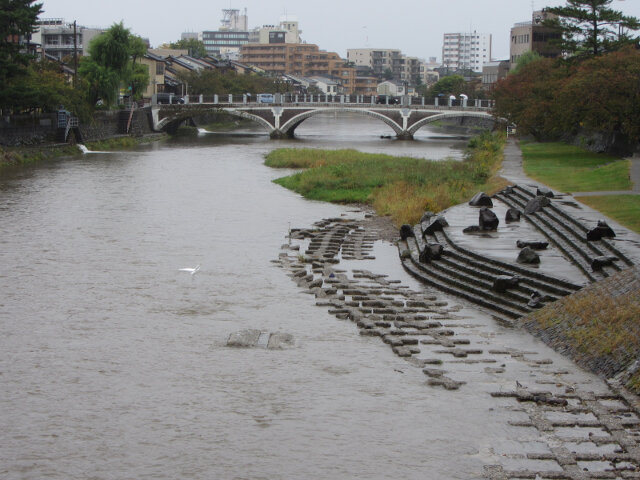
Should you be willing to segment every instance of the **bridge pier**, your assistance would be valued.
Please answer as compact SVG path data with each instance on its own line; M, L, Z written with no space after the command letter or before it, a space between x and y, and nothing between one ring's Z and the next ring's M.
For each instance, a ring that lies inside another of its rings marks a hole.
M403 131L405 132L398 133L395 137L399 140L413 140L414 138L413 134L412 134L407 131Z

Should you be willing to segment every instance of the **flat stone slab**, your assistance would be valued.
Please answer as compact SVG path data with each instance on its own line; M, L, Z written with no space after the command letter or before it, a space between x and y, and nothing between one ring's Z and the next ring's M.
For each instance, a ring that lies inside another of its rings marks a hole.
M292 335L285 333L278 332L274 333L266 332L254 329L246 329L229 335L226 345L230 347L241 348L263 348L273 350L286 348L294 345L294 340Z

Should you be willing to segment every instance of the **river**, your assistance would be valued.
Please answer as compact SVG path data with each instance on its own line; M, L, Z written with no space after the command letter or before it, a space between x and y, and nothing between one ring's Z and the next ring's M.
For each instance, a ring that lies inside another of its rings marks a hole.
M494 412L495 400L477 392L505 388L510 379L483 376L479 386L453 392L426 386L424 373L396 356L378 338L361 337L353 323L339 321L305 294L274 264L289 227L305 227L322 218L349 215L353 208L309 201L270 182L285 173L263 166L264 153L281 146L343 148L435 158L460 157L465 141L425 131L414 143L379 138L392 132L374 120L317 117L300 126L295 141L272 141L251 131L239 136L209 134L145 146L133 151L91 154L48 162L12 171L0 179L0 478L7 479L356 479L482 478L483 464L492 463L501 450L513 451L534 440L506 424L514 414ZM296 347L283 350L226 348L228 334L247 328L292 333ZM378 242L373 266L419 290L424 289L401 271L394 246ZM526 351L536 342L495 324L489 317L478 313L475 329ZM199 265L202 270L193 276L178 269Z

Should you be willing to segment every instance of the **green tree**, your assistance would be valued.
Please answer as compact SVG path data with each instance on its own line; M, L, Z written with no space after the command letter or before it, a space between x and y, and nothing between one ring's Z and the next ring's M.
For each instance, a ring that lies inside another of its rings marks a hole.
M635 40L628 33L640 29L640 22L637 18L625 15L620 11L615 10L609 7L613 0L567 0L567 6L547 8L546 11L558 17L545 20L545 25L559 29L562 34L561 47L564 52L573 55L596 55L619 48Z
M174 49L188 49L188 55L195 58L202 58L208 55L203 42L193 38L188 39L182 39L176 42L169 43L169 48Z
M538 52L532 51L528 51L521 55L518 59L514 68L508 73L513 74L518 73L523 68L530 63L538 60L542 58Z
M8 98L6 85L12 79L25 74L26 67L31 57L24 50L24 46L19 44L18 39L23 35L29 37L35 30L36 21L43 8L41 3L34 4L34 0L0 0L0 108L6 108Z
M140 95L148 83L148 72L144 66L136 62L146 51L146 46L140 38L134 35L121 23L115 24L102 34L92 40L89 46L89 57L83 57L80 64L79 71L86 83L88 89L87 98L93 105L100 98L109 106L117 102L119 86L131 87L132 95Z
M463 77L459 75L451 75L443 78L433 85L429 90L429 96L448 95L458 95L465 92L465 82Z

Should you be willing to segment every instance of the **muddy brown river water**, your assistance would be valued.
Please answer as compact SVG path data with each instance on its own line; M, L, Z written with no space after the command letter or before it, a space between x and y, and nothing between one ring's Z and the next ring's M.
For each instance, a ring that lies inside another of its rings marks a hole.
M309 201L270 182L285 173L264 167L263 154L279 146L341 147L433 158L460 157L465 141L425 131L416 143L379 139L388 133L385 126L365 119L312 119L298 129L299 140L277 143L263 136L202 135L195 139L171 141L121 153L92 153L8 172L0 182L0 479L357 479L472 479L487 476L487 466L501 465L504 469L563 470L544 455L550 451L549 433L523 423L531 416L511 397L490 394L514 392L517 383L563 392L569 387L596 393L608 393L605 383L576 367L528 335L500 325L489 316L419 285L401 269L395 246L379 240L372 246L373 259L344 261L341 267L383 273L417 296L438 296L442 323L481 352L472 363L448 356L442 365L453 379L465 383L456 391L428 385L423 370L395 355L379 338L360 335L354 323L337 319L292 281L286 268L276 263L290 227L311 227L319 218L363 218L363 213L347 207ZM229 334L244 329L290 333L295 347L282 350L228 348L225 343ZM584 449L589 431L572 432ZM199 265L202 269L193 276L178 269ZM437 346L425 345L425 356L438 355Z

